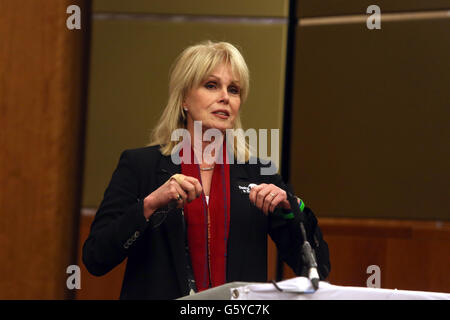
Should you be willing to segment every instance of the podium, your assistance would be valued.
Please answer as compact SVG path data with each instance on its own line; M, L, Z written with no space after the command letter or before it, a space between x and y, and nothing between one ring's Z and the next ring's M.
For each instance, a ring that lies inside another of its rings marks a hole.
M276 286L272 283L258 283L232 282L194 294L180 298L179 300L450 300L450 293L442 293L421 291L399 290L360 287L342 286L338 286L322 281L319 284L319 289L314 291L309 279L305 277L299 277L278 282Z
M233 297L233 291L236 296L237 288L253 284L253 285L257 285L259 283L236 282L232 282L213 288L197 293L179 298L178 300L231 300Z

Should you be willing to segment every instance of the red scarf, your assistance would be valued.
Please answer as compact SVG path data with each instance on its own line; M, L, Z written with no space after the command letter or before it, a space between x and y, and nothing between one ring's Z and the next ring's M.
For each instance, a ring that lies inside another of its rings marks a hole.
M214 168L209 195L209 205L208 205L203 191L202 195L184 206L184 212L187 224L187 228L188 242L193 270L197 288L199 292L206 289L224 284L226 280L227 244L230 221L230 184L229 165L225 163L226 155L226 146L224 141L221 151L223 155L224 164L216 164ZM194 177L201 181L199 165L194 163L194 153L191 147L191 164L181 163L181 170L183 175Z

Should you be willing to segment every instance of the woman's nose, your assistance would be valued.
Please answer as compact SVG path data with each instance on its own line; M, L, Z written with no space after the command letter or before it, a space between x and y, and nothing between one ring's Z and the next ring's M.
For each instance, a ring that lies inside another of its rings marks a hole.
M220 102L224 102L222 103L227 104L229 103L229 96L228 89L226 88L222 90L221 91Z

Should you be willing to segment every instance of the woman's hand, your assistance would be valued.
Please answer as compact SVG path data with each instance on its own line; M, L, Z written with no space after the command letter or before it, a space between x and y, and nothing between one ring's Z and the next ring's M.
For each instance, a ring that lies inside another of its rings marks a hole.
M202 194L202 187L198 179L180 174L178 174L173 176L157 189L148 195L144 200L144 215L147 220L156 210L165 206L172 202L176 205L177 208L182 208L186 202L191 202Z
M251 188L249 196L251 203L261 210L267 215L270 212L274 212L275 208L279 207L290 210L291 208L289 201L287 199L287 192L273 184L264 184L264 183Z

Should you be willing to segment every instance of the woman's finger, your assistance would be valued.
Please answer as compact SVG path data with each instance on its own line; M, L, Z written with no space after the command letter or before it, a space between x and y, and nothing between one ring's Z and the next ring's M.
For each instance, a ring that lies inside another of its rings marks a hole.
M263 204L262 211L267 215L269 211L270 207L272 203L279 194L280 192L279 188L278 188L275 186L269 185L269 192L266 196Z
M194 191L195 195L193 199L191 200L193 200L198 197L201 196L203 189L198 179L189 176L185 176L185 180L189 181L193 186L194 187Z
M270 204L268 211L272 213L278 205L282 202L284 197L282 192L279 192L273 199Z
M185 192L186 192L188 196L187 201L190 202L196 199L197 195L196 196L196 191L195 187L192 182L186 179L185 179L181 185L180 185Z
M262 187L262 185L257 185L253 187L252 187L249 194L249 198L250 202L254 205L256 205L256 196L258 192Z
M291 206L288 200L287 199L287 198L283 200L278 204L278 207L280 207L287 210L291 210Z
M261 188L261 189L257 191L256 197L256 201L255 206L261 210L263 210L263 207L265 199L270 192L271 190L271 188L266 185Z
M188 199L188 195L187 194L179 184L175 181L170 181L171 187L169 191L169 196L170 194L171 201L174 200L177 202L177 206L178 208L182 207L187 200Z
M274 208L280 207L284 209L290 209L290 205L288 201L287 200L287 196L286 191L280 188L278 188L279 193L277 195L272 202L270 207L268 211L272 212L276 209Z

